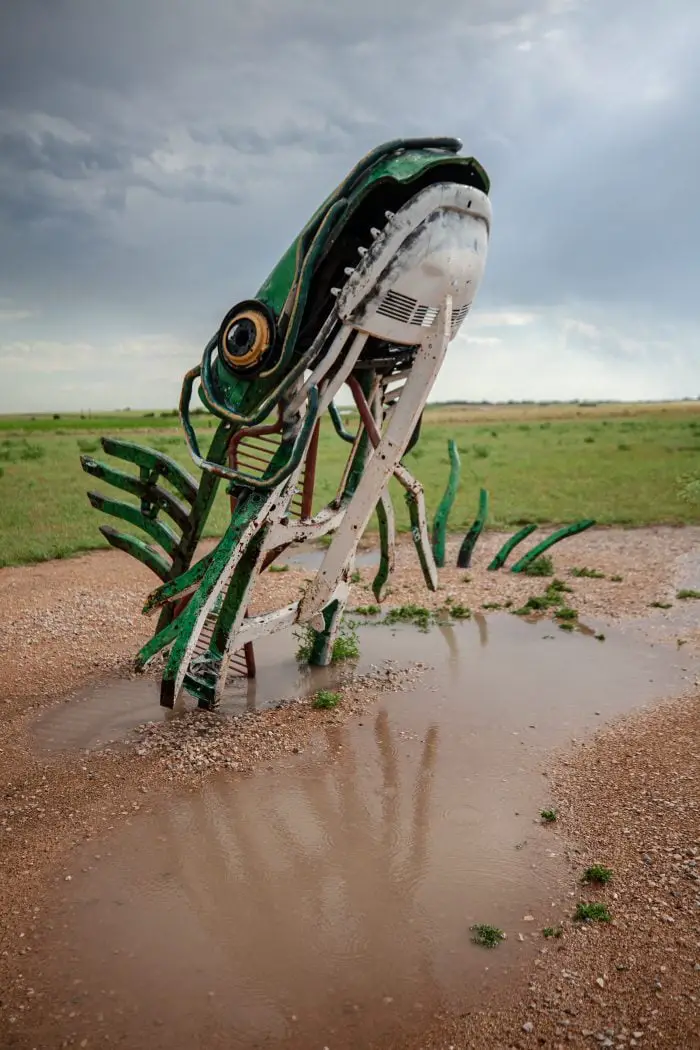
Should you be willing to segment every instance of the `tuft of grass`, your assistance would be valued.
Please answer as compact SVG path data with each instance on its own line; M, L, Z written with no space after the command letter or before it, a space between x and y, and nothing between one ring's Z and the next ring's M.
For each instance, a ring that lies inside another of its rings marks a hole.
M356 607L352 610L354 614L364 616L371 616L379 614L381 610L380 606L372 604L365 606L360 606Z
M338 634L334 642L331 657L331 664L345 660L359 658L360 652L359 637L356 630L352 624L343 621ZM296 659L298 663L308 663L312 654L316 633L308 624L302 632L296 634L299 641L296 653Z
M472 615L471 610L467 607L460 604L451 604L449 610L449 615L455 619L462 620L470 619Z
M553 597L558 594L565 593L574 593L573 589L563 581L555 577L553 580L551 580L547 587L546 593Z
M650 607L653 608L664 609L668 609L672 608L672 603L665 602L659 601L654 601L650 603Z
M543 823L551 823L556 822L558 817L558 813L556 809L544 809L540 812L540 816Z
M676 597L679 600L684 600L693 599L695 600L700 599L700 591L691 589L682 589L677 592Z
M624 578L620 575L614 575L610 577L611 582L615 582L618 583L623 582Z
M575 631L575 624L570 621L565 621L558 624L559 629L564 631L571 632Z
M487 924L474 924L470 928L473 935L472 940L474 943L487 948L494 948L503 941L506 937L505 933L500 929L494 926Z
M337 707L341 700L341 693L325 690L320 690L315 696L313 702L313 707L319 709L331 709Z
M580 922L610 922L612 918L606 905L600 902L579 902L574 913L574 920Z
M290 567L288 564L273 564L268 567L268 571L272 573L284 573L289 571Z
M360 571L356 569L352 573L349 581L353 584L359 584L362 578Z
M500 604L502 603L495 602L482 602L482 608L486 610L500 610L504 607Z
M553 576L554 571L553 562L551 557L547 555L541 555L526 567L523 571L525 575L539 577Z
M433 619L433 615L431 611L425 607L410 603L390 609L385 617L383 622L388 625L400 623L412 624L418 627L422 631L427 631Z
M570 575L580 578L605 579L605 574L595 569L586 567L575 567L570 570Z
M578 619L578 611L572 608L563 606L556 610L555 615L557 619L568 621L574 621Z
M609 868L603 865L595 864L586 869L582 877L582 882L587 883L607 884L613 879L613 871Z
M555 927L551 927L551 926L543 928L542 933L545 938L560 938L563 934L563 927L560 925Z

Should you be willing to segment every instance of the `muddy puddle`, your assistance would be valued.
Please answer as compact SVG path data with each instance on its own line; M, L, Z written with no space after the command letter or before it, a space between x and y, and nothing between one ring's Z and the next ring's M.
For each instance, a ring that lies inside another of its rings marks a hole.
M686 673L673 649L646 646L613 631L604 642L500 614L424 634L410 628L365 627L360 636L367 662L424 660L434 668L402 695L384 694L365 715L321 732L314 745L247 778L212 777L197 791L180 791L104 839L81 847L44 913L45 943L24 960L37 1005L17 1029L15 1046L118 1045L135 1050L191 1050L195 1047L291 1047L308 1050L399 1047L408 1030L420 1029L437 1009L469 1010L544 944L538 932L571 909L567 870L554 829L539 824L539 811L551 802L541 768L548 751L621 712L648 704L683 687ZM471 944L470 925L490 922L507 931L507 940L494 952ZM274 676L260 659L256 688L269 697ZM296 672L287 657L280 657L291 679Z

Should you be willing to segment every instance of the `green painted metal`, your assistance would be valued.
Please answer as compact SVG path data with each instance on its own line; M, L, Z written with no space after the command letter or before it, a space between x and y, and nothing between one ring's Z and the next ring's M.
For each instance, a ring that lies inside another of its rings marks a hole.
M459 483L461 465L457 445L453 439L448 439L448 453L450 465L449 477L445 492L440 502L434 518L432 537L432 547L435 563L438 568L444 567L445 561L445 550L447 526L449 515L455 500Z
M112 546L134 557L162 579L166 580L171 570L171 563L153 546L144 542L137 537L121 532L108 525L102 525L98 529Z
M560 529L556 531L523 556L510 570L515 573L520 573L538 557L555 544L568 537L583 532L596 524L595 519L584 519L578 522Z
M382 602L385 596L390 574L390 553L389 546L392 538L390 534L390 522L384 502L380 501L376 507L380 541L380 564L372 584L372 590L376 601ZM385 500L391 499L387 492Z
M308 663L313 666L325 666L331 661L333 647L342 616L343 609L338 601L334 599L323 611L324 627L323 631L313 631L311 649Z
M134 444L125 440L103 437L101 443L104 450L107 454L134 464L155 475L160 475L173 485L189 503L193 503L197 496L198 486L194 478L173 459L156 450Z
M342 418L335 404L331 401L328 411L337 435L343 440L349 443L353 443L355 439L355 435L345 430L342 422Z
M469 567L476 543L484 528L488 513L488 490L481 488L479 496L479 502L477 515L462 544L458 553L457 563L457 567L463 569Z
M435 591L436 587L432 579L431 566L431 559L425 546L423 535L420 525L420 507L416 493L408 491L404 495L405 501L408 508L412 539L416 550L426 586L430 591Z
M88 490L88 498L93 508L140 528L154 539L168 554L173 555L179 546L180 539L176 533L167 525L143 514L139 508L121 501L112 500Z
M87 473L117 488L140 498L142 514L153 517L161 509L186 533L191 524L188 507L167 490L148 480L144 480L111 467L84 454L81 458L82 469Z
M537 526L534 524L528 524L519 530L504 543L488 566L488 571L494 571L499 569L504 565L513 549L536 530Z

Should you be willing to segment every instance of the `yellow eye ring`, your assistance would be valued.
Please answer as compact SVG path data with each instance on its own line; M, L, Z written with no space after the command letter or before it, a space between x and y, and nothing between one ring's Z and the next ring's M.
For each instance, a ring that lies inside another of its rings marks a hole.
M272 341L272 329L268 318L262 313L252 309L247 309L236 313L224 326L221 334L220 345L221 354L225 362L235 369L246 369L255 365L268 350Z

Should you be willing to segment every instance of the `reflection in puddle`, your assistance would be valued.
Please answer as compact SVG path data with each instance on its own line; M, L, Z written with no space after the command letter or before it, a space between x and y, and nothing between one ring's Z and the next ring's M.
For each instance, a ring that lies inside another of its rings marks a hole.
M75 878L47 911L48 942L26 959L26 978L51 1007L50 1034L122 1043L132 1050L189 1050L193 1047L377 1048L400 1045L402 1028L418 1025L438 1007L469 1009L491 985L541 945L532 931L559 921L562 866L554 833L536 820L547 795L539 764L552 746L614 714L662 697L683 682L674 654L642 647L617 634L604 644L503 615L482 624L471 622L422 634L409 628L363 628L361 642L369 657L429 661L435 669L402 695L387 695L360 720L326 728L322 748L276 762L252 778L212 777L198 790L183 793L74 857ZM491 922L507 930L509 939L492 954L471 944L469 928L473 922ZM36 1025L16 1047L45 1045L41 1011L23 1023ZM259 686L264 689L265 666L261 660ZM522 922L525 914L536 916L536 926Z

